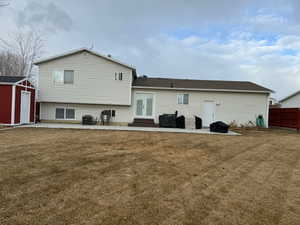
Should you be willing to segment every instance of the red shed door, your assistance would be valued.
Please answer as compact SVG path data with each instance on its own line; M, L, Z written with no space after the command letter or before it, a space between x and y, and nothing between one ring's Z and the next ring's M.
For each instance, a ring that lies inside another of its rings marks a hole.
M21 102L20 119L20 123L23 124L28 124L30 121L30 98L31 93L26 91L22 91L21 94Z

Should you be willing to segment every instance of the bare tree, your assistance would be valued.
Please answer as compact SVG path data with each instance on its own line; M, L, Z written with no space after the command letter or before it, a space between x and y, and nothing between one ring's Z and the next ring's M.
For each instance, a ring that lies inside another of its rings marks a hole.
M6 0L0 0L0 7L8 6L9 4L10 3Z
M18 71L16 75L21 76L25 76L30 77L33 67L33 63L42 55L44 46L44 42L40 33L31 31L27 32L23 32L19 31L10 35L8 39L0 39L0 45L3 49L2 52L6 52L7 55L14 56L18 58L16 66ZM11 59L15 57L8 57Z
M19 75L20 73L21 68L20 67L21 61L20 57L7 51L4 51L0 52L0 75Z

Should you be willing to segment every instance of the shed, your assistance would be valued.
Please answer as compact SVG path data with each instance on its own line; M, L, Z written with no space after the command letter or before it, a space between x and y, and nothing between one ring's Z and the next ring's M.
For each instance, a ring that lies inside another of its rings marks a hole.
M0 76L0 125L16 125L33 123L35 122L36 98L36 92L35 88L26 77L14 76Z

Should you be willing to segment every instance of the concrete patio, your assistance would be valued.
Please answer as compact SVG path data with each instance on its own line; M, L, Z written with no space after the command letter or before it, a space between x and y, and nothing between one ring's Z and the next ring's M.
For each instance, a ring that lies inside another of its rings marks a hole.
M21 127L27 127L46 128L67 129L84 129L99 130L103 130L134 131L155 132L162 132L177 133L181 133L202 134L208 134L229 135L241 135L237 133L232 131L228 131L230 132L225 134L224 133L220 133L210 132L208 128L200 129L199 130L193 129L188 129L166 128L161 128L143 127L139 127L117 126L112 126L90 125L72 124L52 123L37 123L39 124L29 125L25 125Z

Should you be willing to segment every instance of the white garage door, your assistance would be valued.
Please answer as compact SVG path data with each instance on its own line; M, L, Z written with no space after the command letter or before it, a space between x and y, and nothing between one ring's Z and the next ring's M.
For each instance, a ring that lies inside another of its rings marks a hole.
M31 94L30 92L22 91L21 94L21 102L20 119L20 123L23 124L28 124L30 121L30 98Z

